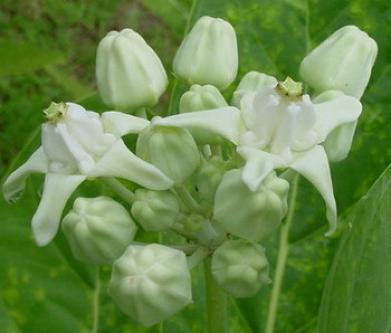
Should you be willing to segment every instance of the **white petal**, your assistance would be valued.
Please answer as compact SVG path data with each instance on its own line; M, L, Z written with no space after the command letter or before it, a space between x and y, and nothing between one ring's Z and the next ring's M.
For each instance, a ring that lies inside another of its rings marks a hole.
M239 136L243 130L243 124L242 124L240 112L237 108L228 106L211 110L202 111L179 114L158 119L152 123L164 126L182 127L190 130L204 130L221 136L229 140L234 143L238 143Z
M85 180L86 176L76 175L68 175L49 173L46 176L41 200L37 210L32 220L32 226L34 237L38 245L42 246L46 245L53 239L57 232L63 210L68 199L81 182Z
M28 176L32 173L46 173L48 170L48 161L47 157L44 152L42 146L33 153L27 161L12 173L8 177L3 185L3 191L5 199L10 202L18 199L25 186L25 182Z
M298 115L301 111L300 106L294 103L290 103L277 110L283 114L279 118L279 122L278 126L275 131L270 147L270 151L274 154L282 156L289 159L291 156L290 146L295 132L295 128L298 127Z
M165 190L173 186L173 181L170 179L161 171L153 165L139 158L128 149L122 140L118 140L104 155L86 175L90 177L117 177L124 178L150 189L157 190Z
M349 96L341 95L337 97L325 102L317 104L314 104L316 115L316 121L314 129L318 134L319 138L318 143L322 142L326 139L330 132L341 125L355 121L360 115L362 110L362 106L360 102L356 98ZM317 97L321 98L321 95Z
M327 213L326 213L330 226L326 235L329 236L336 230L337 216L336 204L334 196L331 175L327 156L323 147L318 145L304 153L298 153L295 157L295 161L288 166L303 176L315 186L322 196L326 204Z
M340 126L333 130L328 136L323 144L329 160L331 162L338 162L344 160L348 155L350 151L352 144L355 131L357 124L357 120Z
M56 126L50 123L46 123L41 126L41 137L42 147L50 163L49 168L50 171L55 173L70 174L77 172L77 161L73 155L70 151L65 141L63 135L59 132L63 131L67 131L65 125L61 123Z
M66 132L84 151L93 156L101 156L115 140L115 137L109 133L105 133L102 122L98 113L90 111L86 111L83 107L72 103L67 103L69 107L65 115L64 123L66 127Z
M265 178L273 169L283 167L287 164L279 157L275 155L268 153L258 149L247 147L237 147L237 152L247 161L242 171L242 179L243 181L251 191L256 191L261 183Z
M120 137L127 134L136 133L140 133L144 128L148 126L150 122L146 119L119 112L113 111L104 112L101 116L102 122L106 132L113 133L116 137Z
M273 134L278 123L280 115L277 109L281 100L280 96L278 96L273 87L267 86L256 93L252 94L248 94L243 97L241 101L241 107L243 119L247 129L255 133L256 136L261 145L260 148L262 148L268 144L272 138Z

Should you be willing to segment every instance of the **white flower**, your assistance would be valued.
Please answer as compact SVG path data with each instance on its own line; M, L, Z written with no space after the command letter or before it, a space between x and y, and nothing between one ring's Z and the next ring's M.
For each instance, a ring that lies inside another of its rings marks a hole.
M79 184L89 177L120 177L134 182L151 189L162 190L170 188L173 182L157 168L141 159L129 151L120 137L128 133L137 133L150 124L147 120L115 112L106 112L101 116L97 113L86 110L79 105L71 103L52 104L45 112L48 122L42 125L42 144L23 165L16 170L8 177L3 186L3 190L6 200L15 201L24 188L26 179L31 173L46 173L41 201L32 220L33 233L37 243L42 246L50 242L54 237L57 231L63 209L68 199Z
M228 107L205 111L176 115L160 120L158 124L169 126L182 126L190 129L203 130L219 134L237 145L237 151L246 161L242 174L242 178L245 183L252 191L256 191L264 179L273 169L290 168L301 174L315 186L323 197L327 207L327 215L330 225L329 235L336 229L336 205L333 193L332 183L327 156L321 143L325 140L330 132L339 126L356 120L362 111L361 103L355 98L341 93L326 101L314 104L308 95L301 95L300 86L290 79L277 84L269 80L255 92L249 92L240 99L241 111L233 107Z

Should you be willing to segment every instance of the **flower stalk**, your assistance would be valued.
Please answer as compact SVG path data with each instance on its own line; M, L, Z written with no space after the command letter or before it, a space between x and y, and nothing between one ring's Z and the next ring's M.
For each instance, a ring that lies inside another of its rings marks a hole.
M228 324L227 301L227 295L223 290L218 284L212 274L211 269L211 259L209 256L204 262L204 272L206 288L206 297L207 317L207 321L208 333L224 333L228 332Z

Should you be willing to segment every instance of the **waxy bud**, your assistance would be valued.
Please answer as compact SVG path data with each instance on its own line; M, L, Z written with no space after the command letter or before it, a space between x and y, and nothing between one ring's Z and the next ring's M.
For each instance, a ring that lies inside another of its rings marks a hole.
M190 90L183 94L180 100L179 109L180 113L193 112L213 109L226 106L228 105L224 98L220 92L217 88L211 85L207 85L201 86L196 84L191 86Z
M250 297L257 293L261 286L271 282L268 275L269 271L269 266L268 261L265 255L265 251L263 247L257 244L244 240L228 240L216 249L212 257L212 272L213 276L222 288L235 297Z
M142 324L146 326L150 326L163 320L169 317L187 305L192 302L191 283L190 272L188 268L185 253L159 244L151 244L146 246L133 245L129 246L125 252L113 265L113 271L108 290L110 295L123 312Z
M227 172L224 176L217 190L215 198L214 218L227 233L253 241L258 241L266 237L278 227L287 210L287 198L289 186L288 182L283 179L277 177L274 172L270 173L261 184L256 191L251 191L243 182L241 174L241 170L235 169Z
M63 231L67 239L73 254L77 259L85 262L97 264L110 264L122 254L133 239L136 232L137 228L126 209L121 205L110 198L101 196L96 198L77 198L74 203L73 209L64 217L62 224Z
M277 80L273 77L256 71L250 71L242 78L237 88L233 94L232 105L240 108L240 102L242 98L245 94L250 93L256 92L260 90L266 86L274 86L277 84Z
M157 167L177 184L181 183L194 173L200 162L200 155L196 143L188 130L182 128L178 128L162 126L156 126L152 125L144 130L139 136L137 143L136 150L137 155L146 161L150 162Z
M234 80L236 76L238 67L238 51L235 31L229 23L221 19L204 16L199 19L184 40L178 50L173 63L173 69L176 75L190 84L199 84L201 85L210 84L215 86L221 90L229 86Z
M227 163L221 157L217 156L213 156L210 160L204 160L201 165L197 174L196 183L197 189L199 193L201 198L206 200L210 202L213 202L217 188L220 183L223 176L227 168Z
M135 193L135 198L131 210L133 216L140 225L147 231L161 231L169 229L174 223L177 220L179 212L179 204L175 195L168 191L155 191L143 189L137 189Z
M355 26L345 26L335 32L307 55L301 63L300 73L304 80L319 93L328 90L341 90L346 94L357 98L361 98L368 83L378 50L376 42L365 33Z
M168 82L166 73L159 58L153 50L144 40L139 34L130 29L124 29L120 32L114 31L109 32L100 42L97 50L96 69L96 75L99 92L104 102L109 106L121 111L134 111L140 108L146 107L150 107L156 104L159 98L165 90Z

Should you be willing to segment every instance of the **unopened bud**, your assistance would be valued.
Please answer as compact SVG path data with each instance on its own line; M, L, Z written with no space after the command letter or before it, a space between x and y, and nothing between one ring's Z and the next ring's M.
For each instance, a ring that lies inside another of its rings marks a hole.
M109 293L115 302L123 312L142 324L146 326L150 326L163 320L171 316L187 305L192 302L191 283L190 271L189 271L185 254L181 251L157 244L151 244L146 246L133 245L129 246L123 255L114 262L112 276L109 285Z
M147 231L161 231L169 229L174 224L178 217L179 211L179 204L175 195L168 191L155 191L143 189L137 189L135 193L135 200L132 206L131 211L133 216L140 225Z
M162 126L154 126L152 125L144 130L140 135L137 142L136 151L138 156L156 166L177 184L181 183L194 173L200 162L200 155L196 144L192 136L188 130L182 128L178 128Z
M95 198L77 198L74 203L73 209L64 217L62 224L62 228L70 246L72 252L77 259L85 262L97 264L108 264L112 262L121 255L134 238L137 228L126 209L116 201L104 196Z
M211 85L207 85L201 86L196 84L191 86L190 90L183 94L180 100L179 109L180 113L193 112L213 109L226 106L228 105L224 98L220 92L217 88Z
M268 261L265 255L265 251L263 247L255 243L244 240L228 240L216 249L212 257L212 272L213 276L222 288L235 297L250 297L257 293L262 286L271 282L268 275L269 271L269 266Z
M214 218L227 233L253 241L258 241L266 237L278 227L287 210L287 198L289 186L288 182L283 179L277 177L274 172L270 173L261 184L256 191L252 191L243 183L240 169L235 169L227 172L224 176L217 190L215 198Z
M216 191L227 168L227 163L221 157L217 156L213 156L210 160L204 160L201 165L198 172L197 171L196 186L201 198L213 203Z
M96 67L96 75L99 92L104 102L109 106L121 111L134 111L143 107L150 107L156 104L159 98L165 90L168 82L167 75L159 58L154 51L144 40L139 34L130 29L124 29L120 32L112 31L103 38L99 44L97 52Z
M216 86L220 90L224 89L230 85L234 80L236 76L238 67L238 51L235 31L231 25L226 21L222 19L205 16L198 20L190 32L183 41L174 59L173 68L176 75L190 84L198 84L202 85L209 84Z
M361 98L368 83L377 54L378 48L376 42L371 38L365 32L354 26L345 26L335 32L307 55L301 63L300 73L304 80L319 93L328 90L341 90L346 94L357 98Z

